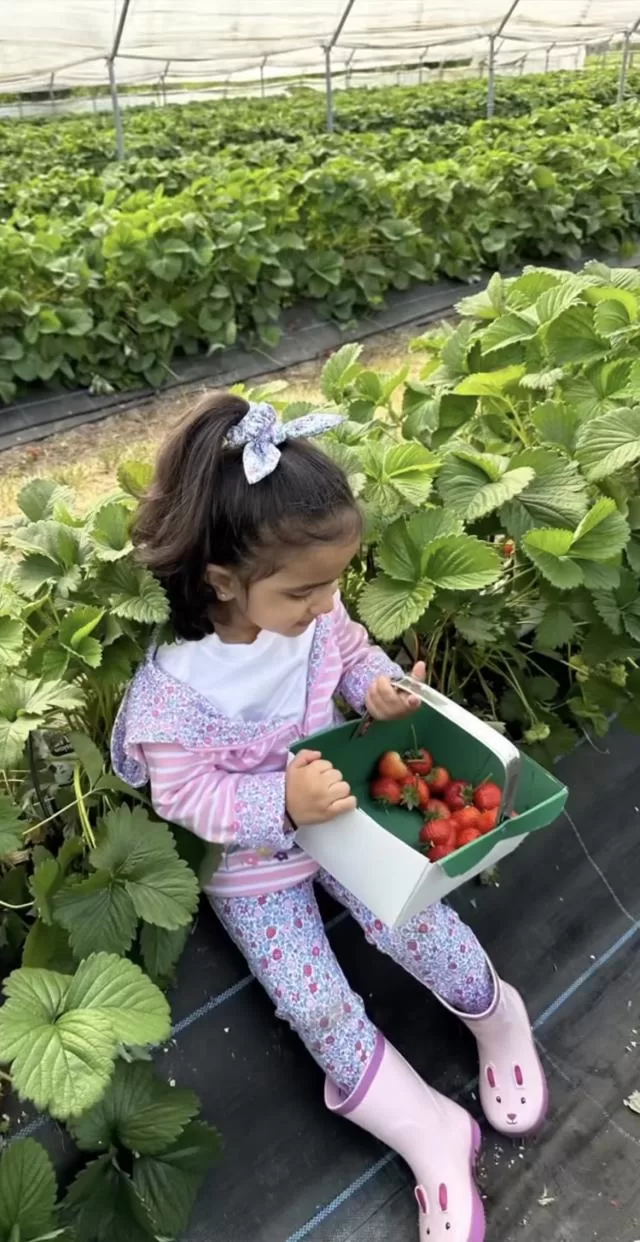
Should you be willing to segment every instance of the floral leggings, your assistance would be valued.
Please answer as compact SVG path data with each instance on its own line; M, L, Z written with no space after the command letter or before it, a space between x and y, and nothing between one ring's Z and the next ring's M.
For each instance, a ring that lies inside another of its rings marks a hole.
M250 969L276 1005L277 1015L291 1025L325 1073L347 1095L356 1088L376 1047L379 1032L367 1016L362 1000L351 990L326 936L311 879L291 888L266 895L211 899L217 915L247 961ZM366 939L453 1007L467 1014L480 1014L489 1008L493 999L493 984L487 958L474 934L450 907L438 902L400 928L390 928L374 917L359 901L324 871L317 877L322 886L349 911L363 929Z

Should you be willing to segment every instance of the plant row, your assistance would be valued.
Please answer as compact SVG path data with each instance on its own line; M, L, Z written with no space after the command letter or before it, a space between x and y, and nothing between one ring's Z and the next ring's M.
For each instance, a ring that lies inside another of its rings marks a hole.
M34 1140L16 1138L0 1160L0 1238L5 1242L64 1237L65 1242L103 1242L181 1237L198 1191L221 1143L215 1130L200 1120L196 1094L171 1084L150 1065L152 1051L171 1038L171 1012L164 993L187 941L198 900L195 843L155 817L145 795L130 790L109 770L108 741L125 682L142 656L154 624L162 622L168 609L161 589L131 559L128 527L137 501L122 491L83 518L74 513L69 492L39 479L22 491L20 517L8 523L0 541L0 962L4 996L0 1011L0 1062L11 1092L2 1105L6 1121L14 1124L25 1102L64 1124L75 1144L65 1143L77 1173L59 1205L50 1159ZM149 475L140 467L123 473L123 481L137 489Z
M326 104L322 92L295 89L289 97L199 103L128 111L125 118L127 152L130 157L173 159L185 153L213 154L230 144L282 139L293 142L310 135L322 135L326 129ZM466 127L486 117L487 80L476 79L411 87L389 87L335 92L335 123L337 132L387 131L398 126L422 131L445 124ZM101 172L115 157L115 138L110 118L90 115L79 118L0 122L0 146L4 160L2 177L29 176L58 164L68 169ZM594 110L614 104L617 96L617 73L593 70L586 73L562 72L516 79L499 77L496 84L496 114L501 117L527 116L541 108L580 102ZM640 75L632 70L628 82L629 98L637 92Z
M565 136L519 137L513 149L466 148L463 158L430 164L414 159L389 169L367 157L340 154L313 167L293 161L281 169L230 166L223 175L205 174L174 195L151 189L107 191L103 199L67 216L14 217L0 227L0 258L4 282L0 295L0 398L9 402L23 387L36 382L89 387L94 391L164 383L176 354L188 355L232 344L240 331L273 346L279 335L277 321L283 308L304 297L320 302L324 312L344 322L382 303L387 291L444 275L468 281L485 268L501 268L550 256L575 259L583 253L633 252L640 227L640 140L625 135L625 142L578 131Z

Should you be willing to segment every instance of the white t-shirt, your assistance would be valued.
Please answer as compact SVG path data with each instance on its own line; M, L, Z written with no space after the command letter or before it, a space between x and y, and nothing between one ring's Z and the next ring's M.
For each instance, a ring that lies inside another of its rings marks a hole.
M275 718L301 722L305 714L308 663L315 632L315 621L306 631L296 637L286 637L262 630L252 644L225 644L214 634L197 641L183 641L159 647L157 661L163 671L202 695L224 716L248 722Z

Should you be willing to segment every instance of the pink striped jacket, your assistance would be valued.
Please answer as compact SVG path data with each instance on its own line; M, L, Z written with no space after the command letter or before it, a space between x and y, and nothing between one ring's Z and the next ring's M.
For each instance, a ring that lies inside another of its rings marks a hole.
M356 711L363 712L368 687L377 677L401 672L380 649L370 645L365 629L351 620L338 596L332 612L318 619L309 660L306 705L303 719L296 723L275 719L259 722L243 722L222 716L204 697L160 670L153 647L129 687L119 711L112 739L113 767L117 774L135 788L151 782L152 803L159 816L188 828L205 841L223 846L222 860L204 891L218 897L268 893L290 887L317 872L317 864L292 842L293 827L285 814L285 772L291 744L326 728L339 719L332 697L339 693Z

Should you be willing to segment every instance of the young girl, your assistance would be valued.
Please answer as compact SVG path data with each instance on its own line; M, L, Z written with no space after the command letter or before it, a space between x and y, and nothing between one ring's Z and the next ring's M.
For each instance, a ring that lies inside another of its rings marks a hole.
M499 980L478 941L448 905L436 904L400 928L387 928L295 844L294 825L328 821L356 806L347 782L312 746L287 764L289 747L335 722L334 694L381 721L414 712L419 702L393 687L399 670L348 616L338 594L338 581L360 545L361 517L342 471L307 439L342 420L316 413L281 426L272 407L226 394L204 398L159 455L155 480L141 508L135 535L144 560L167 589L177 642L153 649L128 690L113 735L115 771L135 787L150 781L155 812L222 846L222 862L204 891L252 971L326 1074L325 1105L381 1139L403 1156L415 1175L421 1242L483 1242L485 1217L472 1175L481 1133L467 1112L426 1085L368 1018L362 1000L352 992L326 938L313 889L318 882L352 914L369 940L431 990L476 1035L480 1059L480 1097L487 1119L500 1132L518 1137L537 1129L546 1113L547 1088L523 1002L515 990Z

